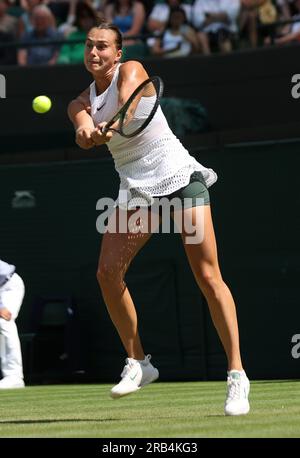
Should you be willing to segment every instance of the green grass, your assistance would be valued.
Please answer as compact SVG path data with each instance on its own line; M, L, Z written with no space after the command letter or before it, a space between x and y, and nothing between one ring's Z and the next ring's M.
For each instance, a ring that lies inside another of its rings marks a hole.
M226 387L224 382L155 383L130 396L115 400L109 398L110 385L68 385L34 386L19 390L4 390L0 392L0 437L11 438L88 438L121 438L130 437L134 438L169 437L259 437L263 438L280 437L300 437L300 381L260 381L251 383L251 411L247 416L233 417L224 417L223 408Z

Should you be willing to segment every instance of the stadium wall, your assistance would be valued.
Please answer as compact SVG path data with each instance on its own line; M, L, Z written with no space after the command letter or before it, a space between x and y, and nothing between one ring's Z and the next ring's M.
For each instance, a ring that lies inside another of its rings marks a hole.
M292 95L298 96L297 84L292 78L299 73L298 57L299 46L264 48L251 51L236 52L229 55L214 55L207 57L198 56L178 59L166 59L148 58L144 60L144 64L150 74L159 74L165 82L165 97L195 98L201 102L207 110L210 124L209 132L202 136L201 144L209 146L244 141L252 141L299 137L299 100ZM90 84L91 78L82 65L23 67L0 67L0 73L6 78L6 98L0 98L0 112L1 124L0 131L1 153L20 152L60 148L60 159L65 148L74 146L72 125L67 118L66 111L68 102ZM34 113L31 107L33 97L40 94L47 94L53 100L53 108L46 116ZM39 161L44 156L40 155L34 159ZM86 152L80 152L81 156L85 157Z

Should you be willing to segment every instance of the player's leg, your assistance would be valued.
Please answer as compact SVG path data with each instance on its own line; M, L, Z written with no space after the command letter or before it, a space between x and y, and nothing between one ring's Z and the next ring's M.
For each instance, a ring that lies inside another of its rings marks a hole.
M119 334L127 353L130 358L140 359L144 359L144 352L140 340L138 332L136 311L130 294L124 279L126 273L132 260L139 251L151 237L151 233L131 232L128 231L124 233L117 232L121 214L121 218L123 217L122 210L116 209L116 213L111 217L111 221L116 217L116 231L106 232L103 236L97 274L97 278L110 316ZM126 222L135 213L130 211L126 217Z
M235 369L242 370L242 366L239 347L239 337L235 305L233 298L229 289L223 281L218 262L216 241L211 216L210 206L206 205L201 207L194 207L183 211L185 223L189 220L191 221L190 227L197 227L201 226L198 230L200 238L203 239L200 243L193 243L191 235L187 233L184 226L182 236L184 243L184 247L192 270L196 280L207 301L212 319L222 342L228 359L228 370ZM203 217L203 221L199 220ZM188 238L191 239L189 243Z
M228 287L223 280L218 263L217 248L211 214L210 204L187 209L182 212L182 236L186 253L197 283L205 297L207 301L212 319L221 340L227 356L228 362L228 389L234 403L224 408L226 413L230 415L245 413L249 411L248 395L249 389L249 382L243 370L240 353L239 342L239 335L235 304L231 293ZM196 238L191 237L190 230L191 227L195 227ZM239 389L247 389L242 393ZM235 390L236 384L239 387ZM189 231L185 230L188 226Z
M149 355L145 357L138 330L137 316L134 304L125 282L124 277L129 267L131 262L139 251L151 237L151 231L142 232L138 230L138 226L123 233L119 232L120 219L126 217L126 222L133 218L134 212L124 212L118 208L109 221L110 230L104 234L101 249L97 274L98 281L111 319L117 330L128 355L125 367L121 375L123 380L111 391L112 397L119 397L130 393L137 390L142 386L154 380L158 377L158 371L151 364ZM137 222L140 227L148 222L141 219ZM112 221L116 221L116 227L112 228Z
M15 321L18 315L23 300L25 288L22 279L15 273L5 286L5 288L1 293L1 299L4 306L6 308L11 312L12 316L10 320L8 321L2 318L0 320L1 347L1 367L3 378L0 382L0 389L16 388L20 388L24 387L23 376L22 356L17 327Z

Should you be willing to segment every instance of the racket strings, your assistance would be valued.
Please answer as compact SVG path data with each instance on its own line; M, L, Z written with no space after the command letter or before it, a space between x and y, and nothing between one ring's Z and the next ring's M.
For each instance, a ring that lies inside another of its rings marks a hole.
M151 82L147 84L138 92L129 105L122 119L120 127L122 131L125 135L134 135L136 131L140 130L147 123L149 118L154 116L153 115L156 110L157 104L158 94L154 84Z

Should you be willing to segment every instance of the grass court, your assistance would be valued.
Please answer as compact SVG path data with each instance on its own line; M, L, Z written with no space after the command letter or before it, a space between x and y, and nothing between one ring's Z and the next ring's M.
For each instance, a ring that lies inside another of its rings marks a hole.
M251 410L248 415L237 417L225 417L223 411L226 387L225 382L201 382L155 383L144 388L132 395L113 401L108 395L112 384L31 386L17 390L2 390L1 395L0 438L154 438L278 438L293 438L300 436L300 381L280 380L271 381L255 381L251 383L250 400Z

